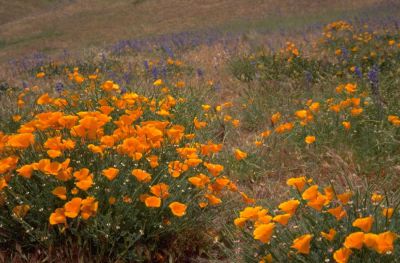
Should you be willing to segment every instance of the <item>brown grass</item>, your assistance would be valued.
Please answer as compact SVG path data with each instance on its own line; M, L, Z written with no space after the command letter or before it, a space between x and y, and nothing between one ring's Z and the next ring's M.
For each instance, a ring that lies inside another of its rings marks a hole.
M268 17L317 14L327 13L334 9L351 11L363 7L367 7L382 1L377 0L337 1L284 0L280 1L268 0L148 0L141 1L127 0L108 1L104 0L82 0L70 1L64 0L55 5L43 0L25 1L19 0L11 1L1 0L1 4L5 11L0 11L0 17L3 16L0 21L0 62L17 56L25 55L35 51L45 51L51 53L55 53L63 49L77 50L94 46L103 46L124 39L191 30L198 30L206 28L226 28L233 31L242 24L262 20L268 21Z

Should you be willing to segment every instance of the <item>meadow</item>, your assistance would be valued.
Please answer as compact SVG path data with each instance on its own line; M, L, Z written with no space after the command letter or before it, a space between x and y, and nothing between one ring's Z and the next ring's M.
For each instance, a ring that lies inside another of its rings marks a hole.
M150 0L134 1L53 1L35 0L30 3L4 1L0 21L0 262L337 262L400 262L400 181L400 40L399 23L400 5L395 1L284 1L278 4L273 1L154 1Z

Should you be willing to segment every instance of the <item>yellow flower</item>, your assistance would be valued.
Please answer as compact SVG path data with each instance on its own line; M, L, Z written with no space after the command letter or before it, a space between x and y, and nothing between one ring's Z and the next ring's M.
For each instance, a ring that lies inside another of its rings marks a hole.
M383 200L384 196L377 193L373 193L371 199L372 202L375 203L379 203Z
M161 79L156 79L158 80L154 81L153 85L156 86L160 86L164 84L163 80Z
M310 250L310 243L312 239L313 236L310 234L306 234L304 235L299 237L294 240L292 245L291 247L297 250L298 253L305 254L309 254Z
M369 217L360 218L356 219L353 223L352 226L357 227L364 231L365 232L369 232L371 228L374 221L373 217L371 216L367 216Z
M202 109L205 111L207 111L212 107L210 105L206 104L204 105L202 105Z
M256 227L253 233L254 239L259 240L263 243L268 243L270 240L273 233L274 227L275 229L275 224L273 223L270 223L266 224L261 224Z

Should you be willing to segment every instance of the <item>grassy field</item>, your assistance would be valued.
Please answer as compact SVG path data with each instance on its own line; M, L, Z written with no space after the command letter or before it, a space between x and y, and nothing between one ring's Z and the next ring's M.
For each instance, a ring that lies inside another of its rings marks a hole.
M39 51L55 55L64 49L73 50L79 50L92 47L104 47L122 39L131 39L178 32L209 29L220 29L231 32L255 30L281 30L300 29L313 24L330 21L340 17L373 17L377 19L387 16L397 16L398 12L389 1L370 0L362 1L297 1L234 0L204 1L160 0L130 1L124 0L110 1L100 0L74 1L70 0L58 1L35 0L37 1L2 1L2 7L0 25L0 60L4 61Z
M0 262L246 262L253 263L288 262L385 263L398 262L400 250L400 100L400 37L399 26L400 2L387 0L343 1L203 0L122 0L0 1L0 155Z

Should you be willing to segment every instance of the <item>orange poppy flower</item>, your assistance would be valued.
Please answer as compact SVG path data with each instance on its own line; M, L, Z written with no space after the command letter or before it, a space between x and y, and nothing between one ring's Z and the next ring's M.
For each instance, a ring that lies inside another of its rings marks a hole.
M159 184L154 185L150 188L150 192L156 196L163 199L168 197L169 195L169 191L168 193L169 187L167 184L163 183L159 183Z
M186 214L187 205L186 207L186 205L179 202L172 202L169 206L169 207L174 215L180 217L181 217Z
M282 115L278 112L276 113L274 113L271 117L271 123L274 125L280 120L281 116Z
M343 205L346 205L350 200L353 195L353 193L349 191L341 194L338 194L337 197Z
M253 232L253 235L254 239L259 240L263 243L268 243L270 240L272 236L275 225L274 223L269 223L267 224L261 224L257 226Z
M281 215L274 216L272 220L281 224L282 225L287 225L292 215L290 214L285 214Z
M306 189L302 194L302 198L305 200L313 200L317 198L318 196L318 185L313 185Z
M206 122L198 121L198 119L196 116L194 119L195 130L196 129L198 130L203 128L207 126L207 123Z
M239 149L235 149L234 155L235 155L236 160L242 160L246 158L247 158L247 153L244 152Z
M75 185L80 189L86 191L93 185L93 175L91 175L93 174L89 175L83 179L78 181L79 182L75 182Z
M206 197L211 205L217 205L223 202L222 201L222 200L214 195L212 194L205 194L204 196Z
M158 160L158 156L154 155L152 155L147 158L147 159L149 163L151 168L155 168L159 166Z
M21 134L11 135L9 138L7 142L7 145L14 148L23 149L27 148L35 142L35 138L33 134L31 133L19 133Z
M322 237L323 237L328 240L331 241L333 240L337 232L335 229L331 228L329 231L329 233L322 232L320 233Z
M316 138L317 137L313 136L309 135L310 136L306 136L305 141L307 144L311 144L315 142Z
M247 194L246 194L243 192L239 192L243 199L244 203L249 204L255 203L255 199L248 197Z
M347 130L349 130L351 127L351 123L347 121L343 121L345 122L342 122L343 127Z
M376 248L375 250L380 254L385 254L389 252L393 252L394 248L393 244L395 239L398 237L395 233L388 231L381 233L377 236L376 243L377 243Z
M153 196L151 196L145 199L145 205L148 207L157 208L161 206L161 198Z
M110 198L109 196L108 202L111 206L112 205L116 203L117 199L115 197L111 196Z
M209 177L203 174L199 174L193 177L188 178L188 181L192 184L199 188L204 188L206 184L208 184L210 181Z
M56 196L62 200L66 200L67 198L67 194L66 196L67 192L66 187L64 187L58 186L60 187L56 187L52 192L52 194Z
M71 200L64 205L65 212L65 216L70 218L74 218L78 216L80 211L82 200L81 198L77 197L76 197Z
M371 201L374 203L380 203L384 198L384 196L380 194L376 193L373 193L371 197Z
M360 250L362 247L363 246L364 234L363 232L356 232L349 234L346 238L344 244L345 247L351 249L356 249Z
M212 175L216 177L217 176L224 170L224 167L222 165L218 164L214 164L206 162L203 163L204 165Z
M49 220L49 221L51 225L60 224L66 224L67 220L66 221L65 210L64 208L58 208L50 215Z
M334 252L333 257L336 262L337 263L347 263L349 259L349 258L352 253L351 249L344 247L339 249Z
M82 200L81 206L80 211L81 209L81 215L84 220L86 220L92 216L96 214L98 207L98 203L94 197L88 196L86 199Z
M309 234L306 234L295 239L291 247L297 250L298 253L305 254L309 254L310 252L310 243L312 239L313 236Z
M48 104L52 102L52 98L50 97L48 93L46 93L42 95L37 99L36 103L39 105L43 105Z
M140 182L150 182L152 178L150 174L143 170L139 169L133 169L132 171L132 175Z
M14 207L13 210L12 210L16 217L21 218L25 217L29 210L30 210L30 206L25 204L23 205L19 205Z
M237 218L233 220L235 221L234 222L235 226L239 227L243 227L247 221L249 219L245 218Z
M288 200L290 201L283 202L280 204L279 204L278 208L286 213L293 215L296 211L298 206L300 205L300 201L296 200Z
M389 219L393 216L394 210L393 208L383 208L382 213L383 216Z
M374 221L374 218L371 216L367 216L369 217L360 218L356 219L353 223L352 226L357 227L364 231L365 232L369 232L371 228Z
M328 201L324 195L318 192L317 197L315 199L309 200L307 204L308 206L313 208L317 210L317 211L321 211L323 206L327 204L328 202Z
M28 179L30 179L32 175L33 169L34 171L33 165L29 164L27 165L25 165L20 168L16 170L18 174L19 175Z
M112 168L105 169L102 171L102 175L103 175L110 181L114 180L117 175L118 175L119 171L119 169L111 167Z
M327 212L334 216L337 219L335 220L340 220L347 215L346 211L344 210L342 206L339 206L335 208L328 209Z
M286 183L287 183L288 186L294 186L298 191L302 191L303 190L305 185L307 181L306 182L306 177L303 176L303 177L292 178L288 179Z

